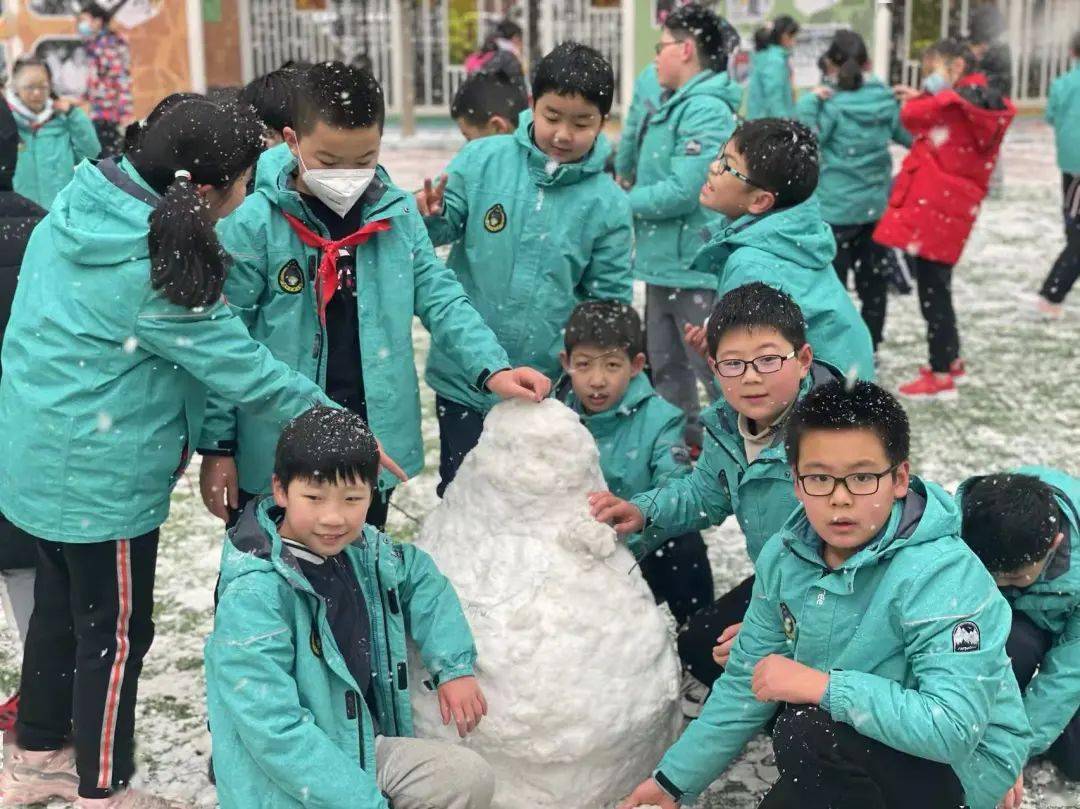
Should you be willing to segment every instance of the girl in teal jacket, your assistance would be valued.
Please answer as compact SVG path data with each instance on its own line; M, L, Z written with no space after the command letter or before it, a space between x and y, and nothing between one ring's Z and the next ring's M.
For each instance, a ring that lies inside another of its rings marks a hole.
M50 799L103 798L126 788L133 771L134 715L137 680L153 635L153 582L159 527L168 517L170 491L182 473L199 434L207 387L243 407L274 415L276 428L324 398L316 384L279 362L251 338L220 297L227 267L212 224L243 200L246 179L260 149L261 127L246 113L201 99L181 103L160 118L138 149L120 161L84 162L30 239L5 336L0 401L0 512L16 526L39 539L38 598L25 646L17 750L5 770L17 783L3 797L36 802ZM77 776L68 742L74 720Z
M837 256L833 263L842 284L847 287L849 275L854 275L856 288L862 304L861 314L871 333L875 351L882 339L887 303L887 275L882 266L881 249L872 239L873 231L886 206L892 180L892 160L889 151L890 140L908 146L912 139L899 122L899 105L889 88L867 72L870 60L863 39L854 31L838 30L822 60L826 76L825 84L802 96L797 105L797 118L816 132L822 159L817 194L824 220L832 228L837 244Z
M761 29L755 33L755 53L751 60L750 77L747 89L747 120L769 117L790 118L795 116L795 93L792 82L791 51L799 31L799 25L792 17L785 15L775 19L768 27Z
M67 99L52 97L51 71L45 62L35 58L17 60L13 70L12 85L6 95L6 101L11 108L18 127L21 143L14 181L15 191L49 209L59 191L71 181L76 165L85 158L96 158L100 152L100 145L92 123L84 112Z

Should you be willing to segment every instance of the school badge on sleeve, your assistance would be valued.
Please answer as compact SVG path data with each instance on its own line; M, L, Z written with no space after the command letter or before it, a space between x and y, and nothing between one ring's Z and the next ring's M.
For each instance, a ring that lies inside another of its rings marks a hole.
M507 219L505 210L500 203L497 203L489 208L484 217L484 226L487 231L491 233L496 233L500 232L505 228Z
M794 641L796 636L796 621L792 613L786 603L781 602L780 607L783 630L785 635L789 641Z
M291 294L297 294L302 291L304 284L304 276L299 264L295 259L292 259L281 268L278 275L278 283L281 290L286 293Z
M964 621L955 626L952 633L952 643L954 652L965 652L978 651L981 647L981 639L980 630L976 623L969 621Z

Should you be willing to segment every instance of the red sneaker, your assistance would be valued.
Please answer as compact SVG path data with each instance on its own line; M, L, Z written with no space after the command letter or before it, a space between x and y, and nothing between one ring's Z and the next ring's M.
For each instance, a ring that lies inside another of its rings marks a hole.
M920 370L920 375L916 380L900 386L898 390L899 394L907 398L930 399L956 399L957 393L954 378L950 375L942 379L932 372Z
M949 373L956 385L964 384L967 380L966 373L966 366L963 359L959 358L950 363ZM919 374L931 373L930 366L921 366L919 370Z
M0 732L9 733L13 730L16 722L18 710L19 696L18 692L0 705Z

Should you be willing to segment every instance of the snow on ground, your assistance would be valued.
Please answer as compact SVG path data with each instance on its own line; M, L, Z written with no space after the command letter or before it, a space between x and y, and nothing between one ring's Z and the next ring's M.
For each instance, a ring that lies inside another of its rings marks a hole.
M951 487L970 474L1035 461L1080 473L1080 291L1065 321L1051 325L1032 317L1031 298L1062 245L1060 191L1050 131L1037 120L1021 120L1013 128L1005 148L1006 189L1003 199L988 201L956 274L955 299L970 379L957 402L913 404L907 408L913 425L913 461L917 473ZM162 532L157 591L157 636L142 677L138 714L140 784L165 794L190 800L200 807L214 807L216 794L205 778L211 739L206 730L201 644L212 623L212 597L221 538L220 526L203 510L196 491L197 469L192 468L174 493L172 515ZM893 298L880 364L883 382L891 387L910 378L926 359L925 332L915 297ZM432 394L423 388L424 434L428 464L425 472L399 489L390 515L389 530L403 539L415 535L417 522L436 504L438 436ZM752 809L775 776L769 744L759 737L703 799L698 809ZM382 159L399 185L416 189L424 175L440 171L461 142L456 134L415 144L389 139ZM733 523L707 533L718 594L737 583L750 571L740 534ZM1027 809L1056 809L1080 806L1080 785L1065 784L1050 765L1029 766ZM17 648L10 630L0 631L0 685L9 693L18 681ZM422 368L429 337L418 324L414 330L417 361Z

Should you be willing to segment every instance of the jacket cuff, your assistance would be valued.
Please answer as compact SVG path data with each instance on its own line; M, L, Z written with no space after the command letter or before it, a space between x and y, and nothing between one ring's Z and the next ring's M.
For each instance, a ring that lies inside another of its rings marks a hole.
M196 450L199 454L205 457L231 457L235 456L235 442L221 442L217 447L201 447Z
M679 802L685 797L686 793L677 787L662 771L658 770L653 773L653 778L663 791L675 802Z
M453 680L469 676L475 676L475 671L472 662L467 662L448 667L440 671L438 675L432 675L432 683L437 687Z
M820 706L825 711L836 721L845 721L850 702L848 690L850 685L846 677L847 672L841 669L834 669L829 671L829 682Z
M490 392L486 387L487 382L496 374L505 371L512 370L511 366L506 366L493 370L484 369L477 378L473 386L474 390L478 392L485 393Z

